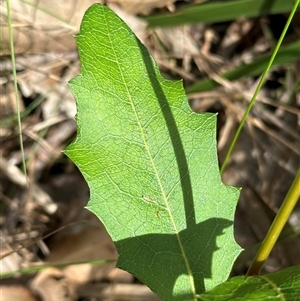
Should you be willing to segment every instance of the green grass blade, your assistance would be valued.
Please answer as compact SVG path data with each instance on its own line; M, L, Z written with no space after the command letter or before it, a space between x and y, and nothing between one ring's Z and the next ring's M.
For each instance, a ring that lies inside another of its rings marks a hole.
M22 130L21 117L19 101L19 97L17 83L16 65L14 53L14 46L13 37L12 26L11 17L10 0L6 0L7 10L8 25L10 41L11 57L12 63L12 67L14 82L14 87L16 100L17 116L18 126L19 132L20 150L21 148L22 159L23 171L26 178L27 180L27 174L25 158L23 143Z
M148 23L150 27L165 27L176 26L186 24L191 24L203 22L206 23L229 21L241 17L249 18L252 17L257 17L263 15L267 15L290 12L294 4L294 0L275 0L270 2L269 0L242 0L238 1L215 2L213 3L209 2L205 4L192 5L173 14L166 14L154 15L144 18Z
M245 122L251 110L251 109L255 102L257 96L265 81L267 75L272 65L276 55L278 51L291 22L300 2L300 0L296 0L295 3L280 37L276 45L269 62L260 80L252 98L249 104L240 124L236 132L232 142L226 155L220 171L221 173L222 174L226 166L228 160L232 152L240 133Z
M42 95L37 98L23 110L20 114L21 119L28 117L28 115L42 103L46 98L46 96ZM1 125L2 126L9 126L16 122L18 118L18 115L13 114L15 115L11 115L3 117L2 116Z
M72 29L75 29L76 27L76 25L70 23L68 19L62 18L61 16L54 12L50 10L45 7L39 5L39 2L35 3L32 3L28 1L24 0L20 0L20 1L33 7L36 9L41 11L55 18L60 21L61 21L70 26L71 26Z
M77 262L60 263L56 264L45 264L37 266L33 266L25 268L22 268L18 270L1 273L0 274L1 279L6 278L12 277L18 275L24 275L36 273L42 270L48 269L51 268L57 268L61 269L69 266L72 265L88 264L95 265L103 265L109 263L115 262L117 260L105 260L100 259L98 260L83 261Z
M272 54L271 52L254 59L252 63L241 65L231 70L220 75L223 78L232 81L237 80L243 77L248 76L256 76L262 73L265 69ZM288 63L292 63L299 60L300 46L300 41L298 41L281 48L278 52L276 57L273 62L272 66L280 66ZM186 93L191 93L202 92L210 90L220 85L212 79L204 79L186 88Z

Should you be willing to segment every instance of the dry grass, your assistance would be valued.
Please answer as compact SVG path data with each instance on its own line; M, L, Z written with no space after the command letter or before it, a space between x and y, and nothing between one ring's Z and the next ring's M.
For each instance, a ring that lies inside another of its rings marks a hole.
M76 48L72 35L77 32L83 12L93 1L73 1L69 7L66 2L52 1L37 1L39 8L17 0L11 2L16 50L18 86L21 97L22 130L28 171L28 188L21 167L21 158L16 117L15 96L13 90L11 66L5 25L1 64L1 159L1 237L2 273L49 264L54 266L34 274L15 274L2 280L3 300L11 300L12 292L16 295L13 300L47 300L159 300L150 291L125 272L113 269L116 252L114 246L104 228L97 219L84 209L89 197L88 187L77 169L61 152L76 136L76 125L73 118L76 111L75 103L66 82L80 72ZM135 7L134 13L154 13L160 10L175 10L180 3L173 1L149 1L147 5L118 7L115 1L107 1L133 29L153 55L165 77L174 79L183 78L186 86L204 78L212 78L221 86L211 91L188 95L191 106L196 112L218 112L218 144L219 158L221 163L257 83L257 77L247 77L235 82L226 81L218 75L269 50L278 36L278 32L284 25L285 16L281 15L253 19L241 19L226 23L187 25L170 29L147 29L145 23L124 9ZM299 161L299 114L300 96L296 89L299 85L300 71L300 61L294 64L277 67L271 72L246 125L223 178L226 184L243 187L236 214L235 231L237 242L246 249L236 262L232 274L236 275L245 273L257 249L257 245L264 237L296 173ZM280 240L264 268L264 272L269 272L300 263L299 253L300 247L299 231L300 209L298 204ZM287 39L299 38L300 26L294 22ZM92 260L108 259L105 265L93 264ZM5 3L1 2L1 10L5 12Z

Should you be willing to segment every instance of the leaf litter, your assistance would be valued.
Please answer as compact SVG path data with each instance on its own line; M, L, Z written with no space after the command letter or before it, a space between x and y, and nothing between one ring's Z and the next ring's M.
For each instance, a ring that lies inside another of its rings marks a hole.
M56 17L48 24L41 25L38 15L48 15L37 8L20 1L13 8L14 23L22 30L15 37L19 86L22 97L21 101L24 144L28 165L29 185L28 189L20 166L21 155L19 151L13 95L9 91L11 68L7 56L9 48L2 52L1 68L1 82L4 92L1 96L1 201L3 210L1 216L1 255L11 254L2 258L2 273L50 264L55 267L16 278L12 276L3 280L3 291L13 288L18 296L14 300L24 300L24 289L35 300L33 292L47 301L51 296L57 299L66 287L68 293L65 300L91 299L112 300L159 300L156 296L126 273L113 269L117 255L114 246L102 225L84 209L89 197L88 189L79 172L61 152L75 136L75 124L73 117L76 111L74 100L66 88L66 82L80 71L72 34L78 32L81 16L71 19L73 8L64 3L62 17L70 21L67 25ZM246 250L235 263L232 275L244 274L255 252L255 245L262 240L295 175L298 157L299 136L296 131L299 114L299 94L292 92L299 77L299 61L295 64L278 67L272 71L240 139L223 178L224 183L243 187L236 214L235 233L237 241ZM134 31L139 30L139 36L157 61L165 77L176 79L183 78L186 86L207 77L221 82L220 87L210 91L190 95L190 106L197 112L218 112L218 142L219 158L221 162L257 81L256 77L248 77L233 83L225 81L217 75L263 53L271 48L277 32L270 26L274 23L284 25L282 16L268 16L257 20L240 19L224 24L205 24L187 25L171 29L148 29L123 6L118 8L126 22L130 23ZM291 221L282 236L286 241L277 246L264 268L264 272L270 272L299 263L299 238L289 239L295 232L293 227L299 223L299 205ZM177 9L177 3L169 0L168 7L141 7L138 13L153 13ZM88 262L105 258L108 262L104 265L95 265ZM292 29L288 38L294 40L297 31ZM92 3L83 0L82 12ZM24 6L28 11L27 18L21 19ZM39 1L40 7L47 7L47 1ZM56 268L61 263L68 263L65 268ZM144 195L144 201L150 202L151 198ZM266 29L274 36L266 36ZM48 7L51 12L59 10ZM28 277L32 280L30 285L27 281ZM50 293L47 287L54 288ZM57 230L54 234L42 239ZM21 288L19 295L17 287Z

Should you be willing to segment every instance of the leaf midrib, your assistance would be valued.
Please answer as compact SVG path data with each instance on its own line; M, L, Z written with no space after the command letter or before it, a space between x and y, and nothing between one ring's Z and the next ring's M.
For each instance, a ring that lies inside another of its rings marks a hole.
M168 197L167 197L160 179L159 174L154 161L151 155L150 149L146 139L146 136L141 123L131 95L126 82L121 68L121 64L119 62L119 58L115 51L114 45L111 38L110 32L108 30L108 35L112 51L119 69L119 71L123 83L131 105L133 113L137 121L138 126L140 130L141 136L150 161L160 188L161 193L163 197L164 202L170 218L171 223L174 229L183 258L187 269L187 274L189 278L191 289L193 293L194 300L197 300L196 292L191 269L182 243L180 238L179 233L168 202ZM109 25L106 16L104 15L107 26L105 28L109 29Z

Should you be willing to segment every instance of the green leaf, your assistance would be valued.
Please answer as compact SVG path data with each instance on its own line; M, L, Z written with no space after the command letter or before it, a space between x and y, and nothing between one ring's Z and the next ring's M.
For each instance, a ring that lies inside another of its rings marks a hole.
M199 300L206 301L243 301L247 300L264 301L266 300L271 301L276 301L280 300L293 301L299 300L300 296L300 266L295 266L262 276L253 276L249 277L243 276L235 277L220 285L205 294L199 295Z
M132 273L165 300L196 300L196 295L219 284L227 279L233 263L241 250L234 240L233 233L233 221L239 190L221 183L216 150L216 114L197 114L191 111L181 82L166 81L160 74L158 68L146 49L122 20L106 7L96 3L86 13L81 25L80 33L76 38L80 54L82 75L78 76L69 83L76 98L78 111L77 118L78 136L75 142L68 147L66 154L76 163L89 185L91 196L87 208L98 216L110 234L117 248L119 255L117 266Z
M196 5L190 5L186 8L171 14L158 14L143 18L148 22L150 27L166 27L183 25L184 24L221 22L233 20L242 17L246 18L290 12L294 4L294 0L272 0L272 3L268 0L236 0L232 1L209 2Z

